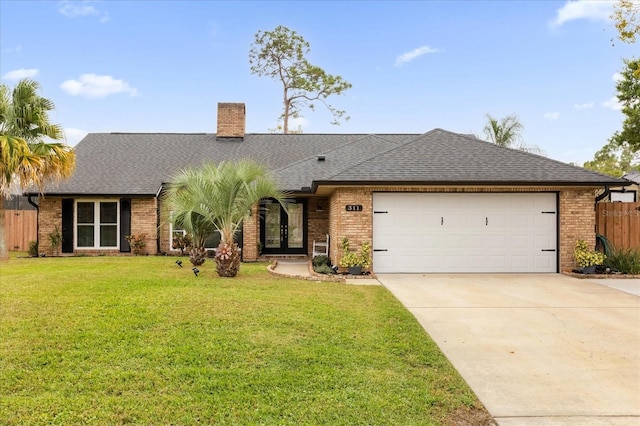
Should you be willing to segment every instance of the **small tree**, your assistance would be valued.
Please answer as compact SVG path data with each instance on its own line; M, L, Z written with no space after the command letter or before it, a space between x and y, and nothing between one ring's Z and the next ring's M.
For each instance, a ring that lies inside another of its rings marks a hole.
M640 60L625 60L625 69L621 72L622 78L616 83L617 97L622 105L622 112L625 116L622 126L622 130L614 134L610 140L616 145L620 147L629 146L632 152L640 152Z
M207 237L214 231L219 231L221 240L216 250L216 267L218 275L224 277L236 276L240 267L240 250L234 239L236 232L251 213L251 208L263 198L273 198L282 203L285 196L264 166L249 160L243 160L235 162L223 162L217 165L206 164L198 168L184 169L172 179L165 194L166 208L173 213L173 222L192 236L190 255L191 262L203 260L206 253L204 246Z
M340 119L349 120L345 111L337 109L327 103L327 98L332 95L339 95L353 86L340 76L328 74L321 68L310 63L306 57L310 50L310 44L295 31L283 26L278 26L272 31L258 31L255 35L255 40L250 49L249 58L251 73L260 76L267 76L280 81L283 88L283 112L281 116L283 133L289 133L289 118L300 118L301 109L305 107L314 110L316 101L322 103L331 113L333 117L332 124L340 124Z

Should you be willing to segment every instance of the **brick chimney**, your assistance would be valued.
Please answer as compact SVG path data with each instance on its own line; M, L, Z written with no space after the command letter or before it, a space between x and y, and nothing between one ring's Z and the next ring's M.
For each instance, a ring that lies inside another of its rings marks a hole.
M223 139L232 138L243 139L245 134L245 124L246 120L245 105L244 103L218 103L217 118L217 130L216 139Z

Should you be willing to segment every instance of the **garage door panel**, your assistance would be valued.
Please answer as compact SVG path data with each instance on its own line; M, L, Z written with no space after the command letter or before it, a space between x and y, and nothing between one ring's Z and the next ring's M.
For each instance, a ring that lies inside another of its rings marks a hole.
M557 245L556 224L556 195L552 193L479 194L460 194L442 193L438 194L376 193L374 197L374 211L388 211L390 214L374 215L374 249L388 249L388 252L374 252L374 271L379 272L556 272L557 257L555 252L542 252L541 249L555 249Z

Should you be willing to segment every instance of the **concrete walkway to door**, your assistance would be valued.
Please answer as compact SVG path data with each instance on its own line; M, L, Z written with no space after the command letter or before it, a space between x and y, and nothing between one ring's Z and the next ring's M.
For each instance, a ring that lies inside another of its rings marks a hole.
M382 274L377 277L414 315L475 392L499 425L547 426L554 425L640 425L640 297L595 283L557 274L487 275L428 275Z

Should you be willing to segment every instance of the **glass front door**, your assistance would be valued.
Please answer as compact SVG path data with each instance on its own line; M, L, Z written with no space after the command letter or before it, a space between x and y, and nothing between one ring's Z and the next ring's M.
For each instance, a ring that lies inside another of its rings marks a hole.
M270 200L266 200L261 203L261 241L264 254L307 254L306 245L306 204L304 200L295 200L287 203L287 213L278 202Z

